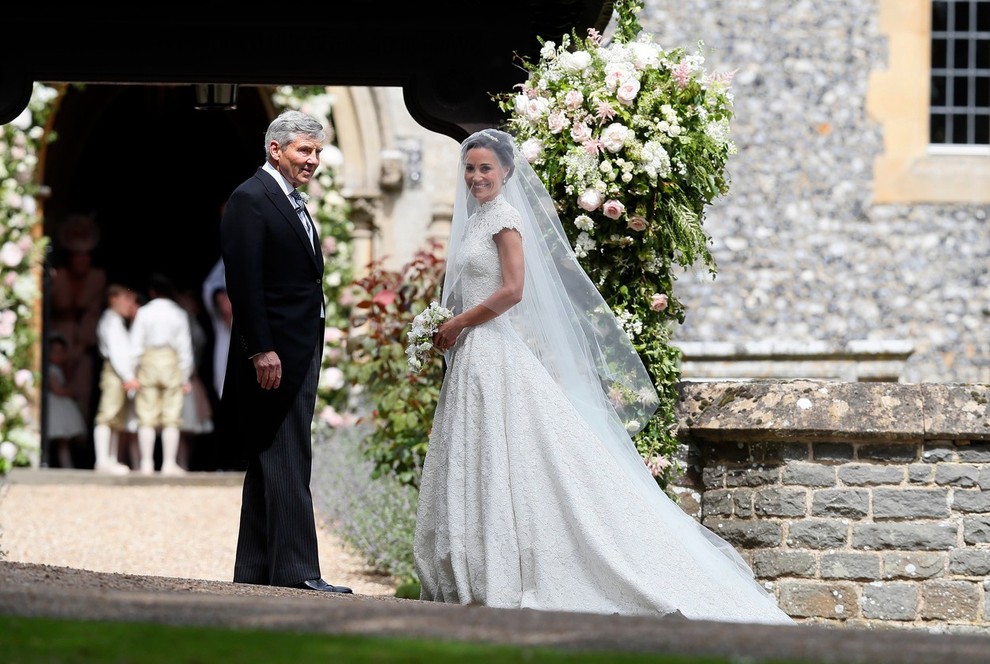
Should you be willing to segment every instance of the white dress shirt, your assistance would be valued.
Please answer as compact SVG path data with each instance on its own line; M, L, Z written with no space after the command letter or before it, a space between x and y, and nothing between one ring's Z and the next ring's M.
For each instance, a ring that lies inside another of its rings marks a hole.
M102 313L97 326L97 337L99 350L103 358L110 363L115 373L121 378L122 382L133 380L135 376L134 358L130 334L123 316L112 309L107 308Z
M139 308L131 327L131 339L133 350L134 363L135 367L146 349L161 347L170 347L176 350L184 382L188 382L193 372L193 358L191 334L187 312L174 301L163 297L156 297Z

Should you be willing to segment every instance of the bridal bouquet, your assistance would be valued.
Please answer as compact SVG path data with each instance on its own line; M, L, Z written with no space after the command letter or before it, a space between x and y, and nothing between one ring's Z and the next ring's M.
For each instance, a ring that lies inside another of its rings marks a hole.
M433 337L441 324L453 317L453 312L449 309L441 306L434 300L426 309L414 317L411 328L407 334L408 344L406 349L407 361L411 372L419 372L423 367L426 359L433 346Z

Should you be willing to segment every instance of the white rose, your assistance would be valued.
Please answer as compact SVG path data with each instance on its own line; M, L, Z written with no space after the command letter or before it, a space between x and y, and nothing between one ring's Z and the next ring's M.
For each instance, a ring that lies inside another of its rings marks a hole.
M581 50L573 52L565 53L561 58L564 69L573 72L580 72L587 68L591 63L591 55L586 51Z
M609 152L616 153L624 149L626 138L628 137L629 131L627 127L620 123L612 123L602 131L601 138L602 143Z
M0 262L9 267L15 267L21 264L25 254L19 245L13 242L6 242L0 249Z
M0 443L0 456L10 462L13 462L17 453L17 446L12 442L8 440Z
M589 188L582 193L578 199L578 203L581 208L587 211L593 211L599 208L603 202L603 198L600 192L593 188Z
M542 155L544 144L538 139L534 138L530 138L523 143L520 149L523 156L529 163L533 163Z
M529 103L529 99L526 95L520 94L515 96L514 100L514 104L516 113L521 114L526 114L528 111Z
M327 367L322 370L319 383L322 389L336 390L343 387L345 382L343 373L338 367Z
M526 111L526 115L528 115L530 119L537 119L543 116L547 112L549 105L546 99L541 97L528 100Z
M629 50L632 55L632 60L635 67L640 70L652 67L656 67L659 63L659 48L655 43L635 42L629 45Z

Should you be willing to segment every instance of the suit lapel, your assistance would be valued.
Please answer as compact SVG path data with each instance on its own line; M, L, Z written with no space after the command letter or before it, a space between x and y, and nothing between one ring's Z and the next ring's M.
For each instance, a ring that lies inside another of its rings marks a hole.
M314 263L322 274L324 268L322 251L313 252L313 246L300 219L288 198L275 181L264 169L259 169L257 175L265 185L268 198L293 230L303 247L312 258ZM314 228L316 228L315 221L311 218ZM317 243L319 243L319 235L317 234Z

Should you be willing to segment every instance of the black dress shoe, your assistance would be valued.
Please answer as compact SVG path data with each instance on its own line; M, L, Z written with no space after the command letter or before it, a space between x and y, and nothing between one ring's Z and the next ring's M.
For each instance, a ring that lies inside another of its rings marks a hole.
M307 580L291 586L291 588L340 593L343 594L351 594L352 590L348 587L331 585L321 578Z

